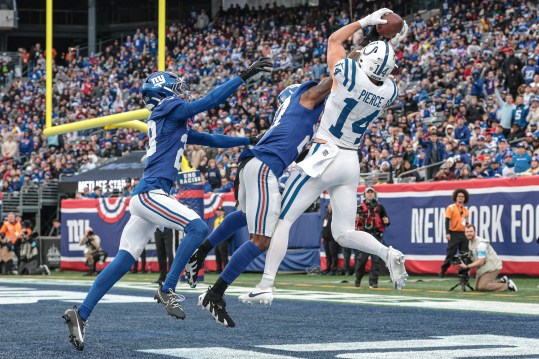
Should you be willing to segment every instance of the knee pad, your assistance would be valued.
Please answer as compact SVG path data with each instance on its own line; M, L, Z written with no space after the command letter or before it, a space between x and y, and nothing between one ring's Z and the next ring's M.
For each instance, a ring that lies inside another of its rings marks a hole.
M209 233L209 229L207 225L202 219L198 218L189 223L185 228L185 233L188 234L205 239Z

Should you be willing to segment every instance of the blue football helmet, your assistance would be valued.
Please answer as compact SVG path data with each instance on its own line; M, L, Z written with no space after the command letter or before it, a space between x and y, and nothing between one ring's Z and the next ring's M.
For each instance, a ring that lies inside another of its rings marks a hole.
M151 111L164 99L168 97L175 96L181 97L187 101L191 101L191 93L188 84L181 78L174 73L160 71L152 74L145 79L140 92L142 96L146 108Z
M300 84L292 84L294 85L290 85L282 91L281 91L277 97L278 102L279 106L283 104L300 86Z

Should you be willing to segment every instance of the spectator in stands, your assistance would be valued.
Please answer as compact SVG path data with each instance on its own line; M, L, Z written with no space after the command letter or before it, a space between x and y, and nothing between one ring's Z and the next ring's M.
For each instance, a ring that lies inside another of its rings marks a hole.
M221 179L221 187L214 190L214 192L219 193L224 193L229 192L232 190L233 184L232 182L227 179L229 178L224 177L222 178Z
M206 172L206 175L207 179L211 186L213 190L218 189L221 184L221 175L219 169L217 168L217 164L216 160L212 159L208 161L208 168Z
M433 179L433 181L445 181L454 180L456 179L456 175L452 172L448 164L446 163L445 163L441 165L440 169Z
M469 242L469 249L472 254L473 262L467 265L461 262L459 266L460 268L468 270L476 269L477 272L476 277L475 290L480 291L517 291L517 285L505 275L499 281L497 278L501 271L502 267L502 262L493 248L486 239L476 236L476 230L474 224L466 224L465 233L466 238Z
M457 128L455 128L455 139L460 142L464 142L466 145L470 144L470 129L466 125L466 121L464 117L460 117L457 121Z
M531 164L529 169L525 171L520 173L523 176L528 176L539 175L539 158L538 156L534 156L531 160Z
M517 147L517 153L513 155L513 161L515 168L515 173L519 174L524 172L528 170L531 166L531 156L524 150L526 149L524 144L523 143L519 143L516 147Z
M99 186L95 186L93 193L92 192L89 196L89 198L99 198L103 197L103 192L101 187Z
M65 176L73 176L76 172L75 168L73 166L73 162L69 161L67 161L66 164L66 169L65 167L62 171L62 175Z
M440 165L433 165L442 161L447 158L447 154L445 150L445 146L438 138L437 129L435 126L431 126L429 130L429 139L425 141L422 137L423 134L421 129L418 129L417 135L419 142L425 150L424 165L428 165L432 167L427 168L427 179L432 179L439 170Z
M2 153L3 160L16 159L19 157L19 144L15 141L13 136L12 134L8 134L5 138L4 142L3 142L1 147Z

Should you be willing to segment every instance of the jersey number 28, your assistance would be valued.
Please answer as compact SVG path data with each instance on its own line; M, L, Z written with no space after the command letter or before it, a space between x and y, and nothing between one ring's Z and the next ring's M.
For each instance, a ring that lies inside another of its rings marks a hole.
M151 157L157 150L157 143L156 136L157 138L156 127L156 123L151 120L147 122L148 127L149 143L149 147L147 151L147 158ZM174 162L174 166L179 172L181 169L181 161L184 151L184 147L187 140L187 134L184 134L180 140L184 144L178 151Z

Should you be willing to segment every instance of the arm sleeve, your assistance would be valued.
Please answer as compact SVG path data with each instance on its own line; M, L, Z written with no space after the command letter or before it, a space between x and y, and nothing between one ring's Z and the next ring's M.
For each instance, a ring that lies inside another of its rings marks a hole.
M495 91L495 95L500 105L500 107L504 105L505 105L505 103L501 97L500 94L499 90L496 87Z
M242 146L249 145L250 141L248 137L235 137L223 135L213 135L197 131L190 129L188 133L188 137L187 144L193 144L213 147L218 148L226 148L238 146Z
M197 114L208 110L217 106L223 102L235 92L237 88L241 86L243 82L240 77L236 77L220 86L215 89L201 99L194 101L185 106L187 113L186 119Z
M450 218L446 218L445 225L446 233L449 233L450 231Z

